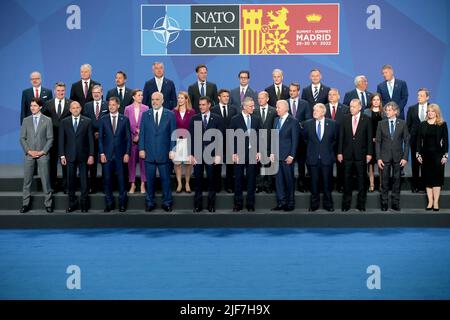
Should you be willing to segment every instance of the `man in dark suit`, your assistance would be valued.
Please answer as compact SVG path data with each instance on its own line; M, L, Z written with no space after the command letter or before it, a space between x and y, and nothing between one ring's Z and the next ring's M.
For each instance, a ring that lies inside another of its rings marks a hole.
M67 191L67 167L62 166L62 177L63 175L62 185L57 184L57 169L60 162L58 150L59 144L59 129L61 121L65 118L70 116L70 105L72 101L65 98L65 93L66 85L62 81L55 84L54 90L56 98L46 102L43 113L52 120L53 132L53 143L50 152L50 180L52 184L52 188L54 192L58 192L59 189L65 192Z
M291 83L289 87L289 93L290 97L288 101L289 105L289 113L295 117L299 123L301 130L303 122L312 118L311 110L307 101L300 99L299 95L300 89L300 85L297 83ZM300 136L298 145L296 158L299 172L298 176L297 185L298 191L305 192L306 186L305 170L306 156L306 146L304 140Z
M242 106L242 111L232 118L229 128L233 130L234 136L230 142L233 146L233 153L232 157L235 164L235 186L234 203L233 212L240 212L243 208L243 185L246 181L247 190L246 207L249 212L255 211L256 172L257 170L257 163L260 159L259 146L259 131L261 127L261 119L253 113L255 104L251 96L244 99ZM245 172L245 182L244 179L244 170Z
M211 109L211 112L218 115L222 118L224 123L225 129L228 129L232 118L238 113L238 107L230 104L230 92L226 89L220 89L218 95L219 103ZM230 158L225 159L226 170L225 189L228 193L232 193L234 188L234 182L233 178L234 174L234 167L231 160L231 154ZM219 164L215 166L215 170L217 185L216 183L217 188L216 191L220 193L222 186L222 165ZM225 134L224 147L224 154L225 156L227 141Z
M213 105L217 104L218 100L217 87L215 83L207 81L207 73L208 73L206 65L201 64L196 67L197 78L196 82L189 86L188 90L188 94L193 108L195 109L198 114L199 110L199 102L201 97L205 96L209 97Z
M340 96L338 89L334 88L329 89L328 99L329 103L326 106L326 113L325 117L336 121L337 131L337 141L339 141L340 126L341 126L345 115L350 113L349 106L339 103ZM341 193L343 192L344 173L343 162L336 162L336 190ZM335 154L337 158L337 142L335 148Z
M199 105L200 113L196 114L191 118L189 128L191 143L190 157L191 162L194 166L195 186L194 207L194 212L199 212L203 211L203 202L202 198L203 186L203 173L206 169L207 178L208 202L207 208L209 212L215 212L216 184L215 180L214 167L222 162L223 142L223 137L225 133L225 129L222 117L216 115L210 112L211 104L211 99L206 96L199 98ZM214 148L210 149L210 154L204 154L205 149L211 144L215 144ZM213 135L212 139L203 139L204 135L211 133Z
M421 122L425 121L427 116L427 109L429 102L429 90L425 88L420 88L417 93L418 103L412 106L408 107L407 120L407 124L410 135L411 158L412 178L412 183L411 187L413 193L422 192L425 188L420 178L421 165L418 161L416 157L417 147L417 138Z
M376 148L377 162L382 174L381 211L387 211L388 207L388 200L389 184L391 176L391 167L392 169L392 199L391 208L395 211L400 211L400 188L401 170L407 163L409 148L409 134L406 121L398 118L399 109L396 103L392 101L383 107L388 118L381 121L378 125L376 133Z
M176 141L171 139L172 134L176 129L176 122L175 115L169 110L162 107L164 101L163 94L159 92L154 92L151 97L152 101L152 108L148 111L142 114L142 117L139 136L139 155L141 159L145 159L145 168L147 181L146 198L146 211L151 212L156 208L155 199L156 170L158 169L161 181L163 197L162 202L162 209L167 212L172 212L173 199L170 184L170 162L175 156L174 150Z
M325 104L328 102L328 93L330 89L328 86L322 84L321 81L322 77L321 73L319 69L312 69L310 72L310 76L311 84L303 88L301 98L304 100L308 101L310 107L311 113L313 108L316 103L320 103Z
M109 116L102 117L99 121L99 148L100 158L103 168L103 181L105 196L105 207L104 212L110 212L115 208L112 190L112 179L115 172L117 174L117 178L119 190L119 212L126 212L127 197L126 184L124 170L124 164L128 163L131 150L131 140L129 119L122 114L119 113L120 101L119 97L112 97L108 100L109 108Z
M243 100L247 97L251 97L255 101L257 101L257 92L251 88L249 86L250 72L247 70L241 70L238 75L240 86L235 88L231 90L230 95L230 103L235 106L239 108L241 107Z
M350 114L345 116L340 129L337 160L344 163L344 192L342 200L342 211L346 212L350 209L352 197L352 169L355 168L358 188L357 209L362 212L365 211L365 207L367 192L366 182L367 176L367 163L371 160L373 152L372 135L372 128L371 119L361 112L361 103L359 99L353 99L350 104Z
M325 118L326 108L324 104L318 103L313 108L313 119L305 121L303 128L303 134L307 147L307 156L306 161L311 177L311 199L309 211L316 211L320 205L320 192L319 185L321 179L323 183L323 208L331 213L334 209L332 194L333 165L335 161L335 148L338 136L336 122L330 119Z
M88 188L87 165L92 165L94 160L94 141L91 120L81 115L81 106L78 102L74 101L70 105L70 111L72 115L62 120L59 129L59 153L62 165L67 167L68 196L69 200L69 204L66 212L70 213L78 209L79 204L81 208L81 212L88 212ZM78 203L75 193L76 189L76 178L77 168L79 171L81 190L80 203Z
M152 68L154 75L154 77L146 82L144 86L143 93L143 104L151 107L151 97L154 92L159 92L163 94L164 100L163 107L169 110L171 110L176 107L177 103L177 95L175 86L173 81L165 77L164 68L164 64L161 62L154 62Z
M96 193L97 189L97 173L99 149L99 121L103 116L108 114L108 104L102 100L103 92L103 88L99 85L95 85L92 89L92 95L94 100L87 103L83 109L82 114L87 117L91 119L91 122L94 135L94 163L88 167L89 181L89 193Z
M41 74L37 71L30 73L30 80L32 87L27 89L23 90L22 94L21 105L21 109L20 124L22 124L23 119L31 114L30 108L31 98L38 98L42 100L45 105L46 100L47 101L51 100L53 97L51 89L48 89L41 86L42 81L41 78Z
M366 77L363 75L359 75L355 77L354 81L355 89L350 91L345 94L343 104L348 106L349 105L351 100L355 99L359 99L361 102L362 106L362 110L366 109L366 108L370 107L371 96L372 94L367 90L368 86L368 82Z
M118 97L120 101L120 105L119 112L120 114L124 114L125 107L133 103L132 94L131 95L132 89L126 87L127 75L122 71L117 71L115 77L116 88L109 90L106 97L106 101L109 101L109 97Z
M287 100L278 100L276 108L278 117L275 120L274 127L278 132L278 146L278 154L273 153L277 148L271 148L272 151L270 157L272 162L278 162L278 170L275 177L276 183L276 190L277 206L272 209L274 211L278 211L282 210L287 211L293 211L295 208L294 183L294 160L296 155L300 133L300 126L297 120L293 116L289 114L289 106Z
M273 107L268 105L269 96L267 91L261 91L258 95L258 104L253 113L261 119L261 127L260 132L262 131L260 146L265 144L266 148L261 147L260 150L266 150L270 147L271 143L271 131L274 125L274 121L277 116L276 109ZM256 193L263 191L263 190L268 193L272 193L274 188L274 176L267 171L271 164L267 163L263 164L259 161L259 169L257 173L257 186ZM268 154L263 156L268 156Z
M80 69L81 80L78 81L72 84L70 95L71 100L79 102L82 108L84 108L85 104L93 100L92 92L92 88L96 85L100 85L101 84L91 79L92 69L91 65L87 64L83 64Z
M285 100L289 99L289 87L285 85L283 85L283 71L279 69L274 69L272 72L273 84L265 89L269 96L269 99L268 104L272 106L275 106L278 100Z
M384 65L382 68L382 73L385 80L377 86L377 92L381 94L382 100L383 105L386 105L388 102L393 101L399 106L400 111L399 118L401 119L405 119L404 109L407 103L408 99L408 90L406 82L400 79L394 78L394 71L391 65Z

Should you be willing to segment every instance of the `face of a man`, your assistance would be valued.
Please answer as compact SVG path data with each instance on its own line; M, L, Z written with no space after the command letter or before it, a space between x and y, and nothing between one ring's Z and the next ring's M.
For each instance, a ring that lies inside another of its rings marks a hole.
M204 67L200 68L199 67L197 74L198 80L201 82L205 82L207 77L207 69Z
M70 110L71 114L75 117L78 117L80 115L81 111L81 105L78 103L72 103L70 106Z
M254 108L255 106L254 101L249 101L245 103L244 102L243 107L244 113L249 114L253 114Z
M102 90L101 90L97 88L93 89L92 90L93 99L96 101L101 100L102 94Z
M285 115L288 111L288 106L280 101L278 101L276 105L276 107L277 115L281 117Z
M269 99L267 94L265 93L259 93L258 96L258 104L261 106L265 106L267 104Z
M115 79L116 85L119 87L123 87L125 85L126 81L126 80L123 74L119 73L117 73Z
M363 78L360 78L357 84L357 88L362 91L366 91L368 86L368 82L366 78L362 77Z
M328 94L328 101L333 104L337 104L339 100L340 97L338 93L334 90L330 90Z
M117 102L113 100L110 100L108 104L109 112L112 114L114 114L118 112L119 106Z
M162 97L161 96L158 92L153 93L151 99L152 103L152 107L156 110L160 109L162 105L163 101Z
M249 78L248 74L243 72L244 73L240 73L239 77L240 85L244 87L248 85L249 81Z
M298 97L299 93L299 88L298 90L297 86L292 86L292 84L289 88L289 94L292 99L296 99Z
M275 85L279 85L281 84L283 80L283 76L281 72L277 71L273 72L273 80Z
M41 107L34 101L32 102L31 102L30 106L30 110L32 114L32 115L36 115L37 114L41 111L42 107Z
M41 75L39 73L35 72L33 72L30 76L30 81L33 87L37 88L38 87L41 85Z
M424 104L428 102L429 98L428 96L427 96L425 91L419 91L418 94L418 103L420 104Z
M206 100L203 99L199 101L199 108L201 113L207 113L210 109L211 104Z
M82 80L86 80L90 79L91 75L91 72L89 68L86 67L82 67L80 71L80 75Z
M396 111L390 106L388 106L385 110L386 115L389 119L393 119L396 115Z
M223 92L217 97L219 98L219 102L224 105L228 105L230 97L230 96L228 92Z
M325 114L324 110L320 107L314 107L313 110L313 118L317 120L321 120L323 119Z
M392 80L393 76L393 70L389 68L386 68L382 70L382 74L385 80L388 81Z
M161 64L156 64L152 67L154 75L158 78L159 78L163 77L164 73L164 66Z
M321 80L321 73L318 71L312 71L310 74L310 79L313 85L314 84L319 84Z
M55 89L55 94L57 99L64 99L65 95L65 87L63 86L57 86Z
M353 116L357 115L360 111L361 110L361 106L359 102L358 104L358 101L354 102L351 102L350 105L350 111Z

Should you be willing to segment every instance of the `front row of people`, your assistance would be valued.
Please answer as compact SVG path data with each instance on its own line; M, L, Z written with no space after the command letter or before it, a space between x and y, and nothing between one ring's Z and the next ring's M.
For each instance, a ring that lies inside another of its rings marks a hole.
M109 113L98 119L94 129L91 118L81 115L81 105L77 102L70 102L70 116L61 120L58 133L58 153L61 164L67 168L68 202L67 212L72 212L80 208L82 212L88 212L88 166L94 164L94 157L98 154L103 168L103 181L105 197L105 213L115 209L112 187L113 177L117 177L119 189L119 212L126 212L127 198L124 164L128 164L131 169L140 163L142 181L141 190L146 193L146 212L156 209L155 196L156 171L158 170L162 188L162 208L167 212L172 211L173 199L170 184L171 162L175 162L178 182L177 192L181 190L181 164L193 164L195 182L194 212L201 212L203 208L202 191L208 189L207 210L215 212L217 166L224 161L222 148L214 148L217 141L227 143L225 150L232 150L231 158L234 165L234 213L244 209L243 186L248 190L245 205L248 211L255 211L255 194L257 173L260 168L270 170L274 166L277 205L271 210L293 211L295 207L294 184L294 168L299 141L303 140L307 149L306 163L311 177L311 198L309 211L316 211L320 206L320 185L323 191L323 209L334 212L332 193L333 169L336 160L343 166L344 188L341 211L347 212L350 208L355 173L358 191L357 206L358 211L365 211L367 187L367 165L375 154L377 164L381 172L381 211L388 211L389 182L392 178L391 209L400 211L400 183L401 171L408 161L410 137L405 121L398 118L399 108L395 102L389 102L384 107L385 119L379 122L374 138L371 119L361 111L361 102L357 99L350 101L350 114L346 115L340 123L326 117L327 107L319 102L313 109L313 118L301 123L289 113L289 103L280 99L276 104L276 117L267 135L260 136L259 132L265 129L258 114L254 113L255 103L252 98L244 98L241 112L232 117L226 131L223 117L211 112L211 98L204 96L199 99L200 114L190 113L182 96L178 96L180 108L173 112L163 108L164 97L157 91L151 95L152 109L139 104L139 92L134 92L136 103L129 106L124 115L119 113L120 101L117 97L111 97L108 102ZM51 119L41 113L43 102L39 99L32 99L30 106L32 115L24 119L19 139L25 154L22 213L30 210L30 193L34 170L37 164L45 196L45 207L47 212L53 212L52 193L49 170L50 150L55 139ZM439 197L444 175L444 166L448 158L448 131L437 104L430 104L427 111L427 119L421 123L418 135L416 158L422 164L428 199L427 210L439 211ZM81 193L79 201L75 195L77 170L80 177ZM243 132L244 136L233 134L231 141L227 135L229 130ZM135 190L135 174L128 177L132 185L130 192ZM207 178L207 188L203 188L203 176L205 170ZM270 166L260 160L267 154ZM210 133L210 129L220 132L219 136ZM204 161L205 154L211 157L212 161ZM189 150L187 140L188 134L191 140ZM177 123L185 127L177 130ZM186 179L186 190L191 187ZM98 153L95 146L98 139ZM187 113L190 121L185 121Z

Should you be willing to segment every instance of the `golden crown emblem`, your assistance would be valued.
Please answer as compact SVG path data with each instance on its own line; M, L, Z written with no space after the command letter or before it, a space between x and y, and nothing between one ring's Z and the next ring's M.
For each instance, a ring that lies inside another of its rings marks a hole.
M321 21L322 17L322 15L313 13L308 15L307 14L306 18L308 22L312 23L316 23Z

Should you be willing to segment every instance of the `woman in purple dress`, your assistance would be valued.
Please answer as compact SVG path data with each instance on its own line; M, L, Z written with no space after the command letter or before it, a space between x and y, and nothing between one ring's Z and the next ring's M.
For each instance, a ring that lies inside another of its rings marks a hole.
M178 184L176 191L179 194L182 190L182 166L184 163L185 169L185 189L187 193L191 192L189 183L191 174L191 165L189 160L190 152L188 152L187 137L191 117L195 114L195 110L192 107L189 98L188 93L184 91L180 91L178 95L176 108L173 111L175 115L177 128L176 133L177 139L175 156L173 160L175 165L175 171Z
M142 115L145 111L150 110L148 106L142 104L143 96L143 90L137 89L132 91L132 95L134 102L130 105L125 108L124 115L129 118L132 141L131 152L130 158L128 164L128 168L129 182L131 183L131 187L128 193L134 193L136 189L136 183L135 185L136 175L136 166L139 161L140 167L140 174L141 182L140 193L146 193L145 185L146 181L145 164L143 159L139 158L138 153L139 130L141 122Z

